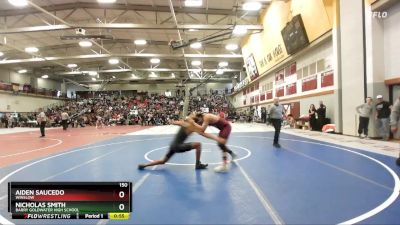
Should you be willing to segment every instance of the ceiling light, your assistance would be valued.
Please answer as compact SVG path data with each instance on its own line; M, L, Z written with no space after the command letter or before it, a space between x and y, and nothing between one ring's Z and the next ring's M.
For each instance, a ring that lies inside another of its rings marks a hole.
M155 78L158 77L154 72L150 72L152 73L148 76L151 78Z
M35 53L39 51L38 48L34 47L26 47L25 50L25 52L30 53Z
M221 62L217 65L220 67L226 67L230 64L229 63L224 61L222 62Z
M115 58L110 59L108 60L109 64L110 64L114 65L119 63L119 60Z
M94 76L98 75L97 71L90 71L88 72L89 76Z
M153 64L157 64L160 63L160 59L157 58L153 58L149 61Z
M202 0L186 0L185 2L185 6L190 7L197 7L202 6Z
M193 69L192 72L196 74L200 74L202 70L200 69Z
M224 72L224 70L220 69L219 68L216 72L217 75L222 75Z
M245 2L242 6L243 10L250 11L257 11L261 9L262 5L260 2Z
M202 47L202 44L200 42L197 42L190 44L190 47L194 49L198 49Z
M114 79L116 79L116 77L114 76L111 77Z
M196 61L192 61L191 64L193 66L200 66L201 65L201 61L195 60Z
M79 44L81 47L91 47L92 46L92 42L87 40L82 40L84 41L80 41Z
M8 0L9 3L15 6L19 7L26 6L28 5L28 1L26 0Z
M50 76L47 75L42 75L41 78L46 79Z
M131 75L133 79L140 79L140 77L133 73Z
M241 25L236 25L234 29L233 30L233 34L238 36L243 35L247 33L247 28L245 26Z
M114 3L117 1L115 0L96 0L100 3Z
M224 47L228 50L233 51L238 49L238 45L236 44L228 44Z
M27 70L25 69L20 69L22 70L18 70L18 73L22 74L27 72Z
M76 68L77 66L77 64L68 64L67 67L72 68Z
M146 45L147 43L147 41L142 39L139 39L134 41L135 45Z
M4 55L4 53L2 52L0 52L0 57Z
M199 30L197 29L191 28L187 31L191 32L195 32Z
M91 79L92 81L96 81L97 79L93 77Z

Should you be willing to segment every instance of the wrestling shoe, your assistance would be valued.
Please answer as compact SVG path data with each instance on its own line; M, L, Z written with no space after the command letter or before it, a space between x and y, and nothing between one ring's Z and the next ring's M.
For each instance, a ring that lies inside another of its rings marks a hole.
M206 169L208 165L209 164L204 164L198 163L200 164L196 164L195 169L197 170L202 169Z
M229 169L227 165L225 164L221 164L223 165L220 165L214 168L214 171L218 173L223 173L228 172Z
M276 143L272 145L277 148L281 148L281 145L279 143Z
M141 164L139 164L138 167L139 170L144 170L145 169L145 165Z

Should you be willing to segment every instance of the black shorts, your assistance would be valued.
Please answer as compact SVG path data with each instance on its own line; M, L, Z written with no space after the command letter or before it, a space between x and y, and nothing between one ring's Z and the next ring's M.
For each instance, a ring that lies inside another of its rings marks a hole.
M192 150L193 148L193 147L192 143L183 143L181 144L171 145L168 152L165 157L167 158L167 160L171 158L175 153L180 153Z
M167 160L172 157L175 153L179 153L189 151L193 149L193 144L191 143L184 143L184 141L188 138L188 134L186 132L185 128L181 127L177 134L176 134L175 138L171 144L168 152L165 157L167 158Z

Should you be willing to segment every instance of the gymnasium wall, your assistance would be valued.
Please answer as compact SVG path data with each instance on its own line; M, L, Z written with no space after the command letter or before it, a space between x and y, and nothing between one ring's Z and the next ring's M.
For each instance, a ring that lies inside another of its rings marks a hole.
M31 77L25 74L20 74L12 70L6 69L1 69L0 67L0 81L6 83L13 83L26 84L30 84L31 82Z
M62 104L63 101L61 100L51 98L39 97L27 96L8 94L10 93L0 93L0 112L31 112L37 110L38 108L48 106L54 104Z
M301 14L308 38L311 43L324 34L331 30L333 22L332 19L333 10L332 8L333 0L294 0L290 1L273 1L268 8L262 15L260 19L265 31L260 33L251 35L242 42L242 52L245 62L249 56L253 55L260 76L264 75L270 69L285 59L289 56L286 51L282 36L281 31L291 19L294 15ZM269 60L267 56L270 56Z
M385 80L390 79L396 78L400 78L400 65L399 61L400 47L400 31L399 27L400 17L400 3L396 4L387 11L388 18L382 19L384 28L383 41L384 51L385 73Z
M50 79L36 78L37 86L39 88L52 89L57 90L61 90L61 82L55 81Z
M276 87L279 86L285 85L292 82L297 82L297 93L292 95L286 95L280 98L282 103L300 102L300 114L307 114L310 103L317 105L320 100L324 102L328 109L327 113L327 117L331 119L333 123L336 121L333 108L337 105L334 100L333 93L336 86L332 86L321 88L321 76L324 72L332 70L333 64L333 59L332 38L328 37L318 43L318 45L308 49L305 53L294 57L287 63L280 65L278 68L267 74L258 80L259 84L259 90L244 94L246 91L240 91L231 97L230 99L235 108L247 108L254 105L257 105L265 107L272 104L272 99L251 103L249 98L264 94L266 90L262 87L272 83L272 92L275 93ZM295 62L298 70L305 68L321 60L324 62L323 69L321 72L308 73L308 76L302 77L302 73L296 74L289 78L285 78L285 82L282 84L276 85L275 78L275 74L279 71ZM317 85L318 89L302 92L302 81L315 76L317 77ZM246 100L246 105L242 103Z
M9 83L18 83L22 85L26 84L30 84L34 87L39 88L51 89L60 90L61 86L61 82L55 81L56 80L38 78L35 76L31 74L20 74L12 70L8 69L0 68L0 82Z

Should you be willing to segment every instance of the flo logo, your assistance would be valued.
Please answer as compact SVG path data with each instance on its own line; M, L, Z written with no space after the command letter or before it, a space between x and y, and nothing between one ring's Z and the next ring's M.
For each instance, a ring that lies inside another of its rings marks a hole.
M383 12L379 11L373 11L372 13L372 17L375 18L380 19L384 19L388 17L388 12L386 11L381 11Z

